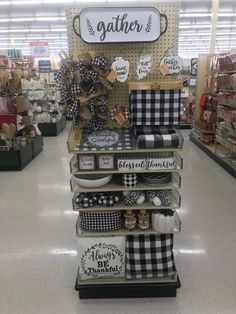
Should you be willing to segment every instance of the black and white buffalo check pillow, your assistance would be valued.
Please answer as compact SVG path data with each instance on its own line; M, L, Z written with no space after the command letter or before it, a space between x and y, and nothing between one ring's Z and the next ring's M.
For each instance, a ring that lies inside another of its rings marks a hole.
M173 248L173 234L165 234L161 235L147 235L131 236L127 236L126 243L126 278L131 279L154 278L166 276L172 276L176 271L174 259Z
M180 121L180 110L181 90L136 90L131 93L130 98L130 112L131 120L133 125L151 126L158 125L178 125Z

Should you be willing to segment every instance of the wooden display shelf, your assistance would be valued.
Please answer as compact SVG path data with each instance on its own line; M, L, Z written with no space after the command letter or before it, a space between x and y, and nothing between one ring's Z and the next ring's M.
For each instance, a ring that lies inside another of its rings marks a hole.
M132 90L165 90L182 89L183 87L183 82L181 81L174 81L170 82L129 82L128 84L128 88L130 94Z
M183 168L183 158L176 152L175 151L174 155L176 162L176 167L174 168L159 168L152 170L147 169L143 169L137 170L138 169L132 170L120 170L116 169L108 170L102 169L104 170L86 170L88 171L80 170L78 168L78 163L76 154L71 158L70 163L70 172L73 174L89 174L87 175L94 174L114 174L135 173L149 173L170 172L181 172ZM151 154L141 155L140 154L135 157L151 157L152 155ZM129 154L122 154L120 155L125 157L128 156L131 158L136 156L132 156ZM157 151L153 156L156 156L158 155Z
M80 225L80 217L78 216L76 224L76 233L77 237L89 237L116 236L140 235L160 235L160 233L154 229L150 228L146 230L139 229L138 226L135 230L131 231L127 230L124 228L114 231L99 232L89 231L85 231L81 230ZM181 231L181 222L179 217L175 211L175 224L174 229L167 233L168 234L172 234L177 233Z
M216 135L216 141L220 143L220 144L224 146L232 152L236 154L236 145L235 145L231 143L226 139L221 138L220 136Z
M105 192L126 191L130 191L151 190L170 190L177 189L181 187L181 178L179 174L177 173L173 173L173 178L171 182L167 184L161 185L153 185L141 182L136 185L138 186L128 188L121 184L118 184L114 178L107 184L100 187L92 188L91 188L80 186L74 181L73 176L70 181L71 187L71 191L76 192L102 192L107 191Z
M234 137L236 137L236 130L234 130L234 129L227 126L218 124L217 126L217 130L218 128L221 132L226 133Z
M231 103L218 100L218 105L226 106L234 108L236 108L236 104L231 104Z
M79 207L79 206L75 204L74 200L78 193L75 193L73 197L72 204L73 202L73 209L76 211L90 212L99 211L115 211L120 210L124 211L129 210L134 210L147 209L151 210L166 209L175 209L180 208L181 204L181 197L178 191L176 190L172 190L171 193L172 199L172 203L168 206L155 206L153 203L145 201L143 204L137 204L130 206L125 205L124 201L121 201L114 205L115 206L107 207L101 206L97 206L86 208Z
M177 293L177 289L181 287L181 284L177 272L173 276L157 278L145 279L127 280L124 278L107 278L88 280L80 280L79 275L77 275L75 286L75 290L79 292L80 299L86 299L109 298L135 298L158 297L176 297Z
M228 149L220 144L214 144L208 145L201 142L192 134L190 136L190 140L203 151L210 157L218 164L223 168L231 175L235 178L236 178L236 157L234 158L229 156L227 157L221 157L220 154L216 154L216 150L220 151L225 152L226 148L228 151ZM234 161L235 166L234 167L231 163Z
M196 126L194 126L194 129L198 130L200 132L207 134L215 134L215 130L213 131L208 131L200 128Z
M81 155L84 154L103 154L101 153L108 154L131 154L136 153L134 154L147 153L157 153L172 152L176 152L182 150L184 142L184 139L180 131L178 132L179 138L179 143L180 141L179 147L175 148L157 148L139 148L136 142L133 143L131 148L129 149L121 150L113 148L113 149L106 148L98 150L96 150L88 148L88 150L80 150L78 147L81 141L82 137L82 130L78 127L74 127L73 124L72 124L68 138L67 143L68 152L74 154L76 153Z

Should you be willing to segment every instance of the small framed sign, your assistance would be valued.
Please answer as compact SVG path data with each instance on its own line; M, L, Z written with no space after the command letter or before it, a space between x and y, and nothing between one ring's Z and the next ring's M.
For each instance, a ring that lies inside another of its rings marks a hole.
M97 162L98 168L100 170L113 170L115 167L114 155L112 154L100 154L102 155L98 155L97 160L98 158Z
M78 156L78 167L80 171L91 171L96 170L96 159L94 155L80 155L82 156Z

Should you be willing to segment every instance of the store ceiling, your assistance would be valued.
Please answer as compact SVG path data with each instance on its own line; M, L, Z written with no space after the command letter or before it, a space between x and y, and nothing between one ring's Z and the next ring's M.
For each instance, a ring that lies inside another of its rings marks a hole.
M23 54L29 54L29 42L45 40L49 42L50 52L57 52L61 50L67 50L67 38L65 14L66 7L78 5L114 5L123 3L123 0L88 0L83 2L74 0L10 0L8 1L0 0L0 49L14 48L13 47L22 49ZM205 53L209 52L209 48L212 6L212 0L203 0L199 1L193 0L180 0L179 50L179 54L183 57L194 57L201 53ZM216 41L216 51L221 51L236 47L236 0L220 0ZM153 2L142 0L132 0L128 3L137 4L153 4ZM176 0L167 0L164 2L176 2Z

